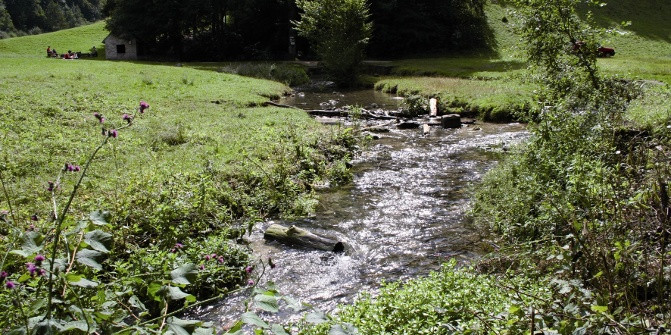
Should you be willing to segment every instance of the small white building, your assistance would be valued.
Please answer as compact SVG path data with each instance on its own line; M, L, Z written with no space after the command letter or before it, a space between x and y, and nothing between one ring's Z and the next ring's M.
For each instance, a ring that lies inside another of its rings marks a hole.
M128 40L119 38L119 37L109 34L103 41L105 46L106 60L138 60L137 45L137 41L134 39Z

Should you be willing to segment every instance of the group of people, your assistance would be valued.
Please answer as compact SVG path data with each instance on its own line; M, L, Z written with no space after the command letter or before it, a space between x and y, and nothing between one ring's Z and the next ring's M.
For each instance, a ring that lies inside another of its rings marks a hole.
M57 49L52 49L49 45L46 50L47 54L47 57L54 58L73 59L77 59L81 57L83 55L91 57L97 57L98 54L95 46L92 47L91 52L87 54L83 54L80 52L73 52L69 49L68 52L61 55L55 50Z

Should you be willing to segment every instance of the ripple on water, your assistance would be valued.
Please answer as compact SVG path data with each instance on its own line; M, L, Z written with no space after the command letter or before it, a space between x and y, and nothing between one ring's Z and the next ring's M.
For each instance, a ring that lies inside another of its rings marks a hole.
M262 231L270 222L257 228L251 237L253 251L261 260L271 256L277 265L275 269L269 270L263 280L273 280L281 294L312 304L324 310L332 310L337 304L351 302L361 290L376 292L381 280L396 281L428 274L432 270L437 270L443 262L455 256L464 261L477 256L477 236L464 215L469 206L470 186L481 178L482 174L495 164L493 152L499 152L523 140L527 136L522 125L478 124L479 130L468 128L453 130L434 129L429 136L422 136L419 130L396 130L373 145L356 160L354 183L343 188L323 192L316 218L296 221L296 225L312 230L319 234L334 236L346 242L351 248L342 254L296 249L272 242L263 242ZM200 311L200 317L225 324L245 311L243 301L249 297L245 294L240 294ZM272 317L279 321L298 318L300 314L282 312Z

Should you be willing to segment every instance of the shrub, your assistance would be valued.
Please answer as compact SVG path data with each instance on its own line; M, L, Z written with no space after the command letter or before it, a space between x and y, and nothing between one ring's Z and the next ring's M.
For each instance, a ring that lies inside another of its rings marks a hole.
M372 32L372 25L369 20L369 9L365 0L300 0L296 3L303 12L300 22L295 22L296 28L301 36L306 37L330 74L337 83L342 85L355 83L357 75L357 69L364 57L365 49Z

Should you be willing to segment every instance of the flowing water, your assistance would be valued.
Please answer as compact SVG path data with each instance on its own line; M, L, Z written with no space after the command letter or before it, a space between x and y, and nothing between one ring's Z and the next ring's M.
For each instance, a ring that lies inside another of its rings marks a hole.
M274 281L280 293L327 311L332 310L339 304L352 302L360 291L375 292L381 281L398 281L425 275L452 257L465 261L478 256L481 239L464 214L468 210L471 188L496 161L498 154L527 136L523 125L477 123L457 129L443 129L434 126L426 137L421 129L396 130L380 135L354 162L354 181L349 185L321 192L319 209L314 217L289 223L325 236L334 237L348 245L346 252L339 254L301 249L264 241L262 232L271 222L258 225L250 238L255 255L261 259L272 258L277 267L267 270L262 281ZM282 102L308 109L323 109L325 105L340 106L345 104L397 109L400 100L371 90L345 94L302 94ZM224 325L244 313L244 301L250 297L248 292L228 298L223 302L200 311L201 317ZM288 310L273 317L283 320L299 317Z

